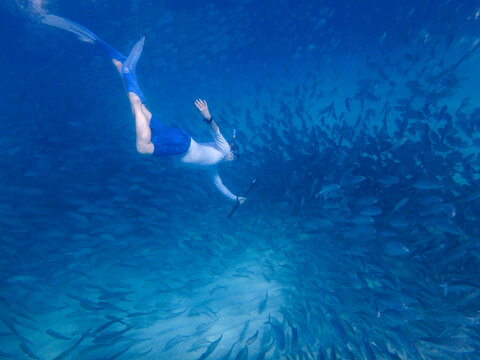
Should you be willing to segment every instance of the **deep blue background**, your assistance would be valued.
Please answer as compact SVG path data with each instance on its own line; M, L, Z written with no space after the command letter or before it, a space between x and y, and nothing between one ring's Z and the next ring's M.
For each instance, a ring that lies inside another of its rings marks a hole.
M52 358L67 347L44 334L52 327L76 339L89 328L98 329L114 306L128 306L125 315L150 310L153 315L134 324L138 336L149 336L152 345L134 344L127 356L154 349L144 357L157 358L178 332L164 330L166 316L155 301L178 305L188 321L196 320L194 309L207 303L224 323L205 335L209 343L225 334L215 355L228 353L248 318L251 324L241 346L257 329L277 345L267 357L322 354L333 359L335 351L346 359L352 352L371 359L370 350L380 358L461 358L475 357L478 348L478 277L480 270L478 246L480 116L478 86L479 5L471 1L230 1L46 1L40 10L34 2L6 0L0 6L0 150L0 292L5 351L13 357L26 356L24 335L33 341L28 346L41 357ZM209 141L209 135L192 101L203 97L227 139L236 128L242 152L241 162L219 167L223 181L235 194L241 194L255 177L259 184L230 222L225 218L231 207L201 172L177 168L173 161L142 156L136 153L134 123L120 77L101 51L67 33L40 23L46 12L77 21L126 55L143 34L147 40L136 72L150 110L167 123L183 127L198 141ZM120 283L134 295L113 299L108 309L103 297ZM90 334L74 356L99 358L90 345L96 335ZM231 298L242 299L243 319L228 317L239 305L230 305ZM228 290L220 307L212 295L219 288ZM279 350L279 330L291 345ZM205 345L187 355L198 359L209 345ZM183 357L189 348L166 350ZM240 278L253 281L228 288ZM294 329L299 329L298 348L293 342ZM266 297L268 311L257 310ZM198 341L188 326L189 342ZM261 349L250 348L250 356L261 354ZM110 274L119 274L114 286ZM109 344L117 352L124 348Z

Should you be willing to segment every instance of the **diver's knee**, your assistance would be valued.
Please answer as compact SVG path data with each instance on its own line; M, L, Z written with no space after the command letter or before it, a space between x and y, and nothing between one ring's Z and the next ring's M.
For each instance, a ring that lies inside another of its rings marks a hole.
M137 142L136 146L137 150L138 153L143 154L153 154L154 147L153 143L149 142L150 143L139 141L141 142Z

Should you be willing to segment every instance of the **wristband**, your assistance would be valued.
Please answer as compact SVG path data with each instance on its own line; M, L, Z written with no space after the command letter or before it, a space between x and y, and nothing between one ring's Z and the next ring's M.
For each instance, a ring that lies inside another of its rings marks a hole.
M212 123L213 119L212 115L210 118L211 119L204 118L203 120L206 124L210 125Z

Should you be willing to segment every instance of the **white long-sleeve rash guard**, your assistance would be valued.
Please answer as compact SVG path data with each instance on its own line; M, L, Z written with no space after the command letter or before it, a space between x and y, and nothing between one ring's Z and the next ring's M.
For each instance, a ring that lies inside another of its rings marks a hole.
M218 173L217 164L223 160L230 152L230 146L217 128L217 131L210 131L213 138L214 142L202 143L197 143L192 137L190 146L187 152L180 159L181 163L192 167L204 169L208 171L217 189L226 197L233 201L237 201L237 196L230 192L223 183Z

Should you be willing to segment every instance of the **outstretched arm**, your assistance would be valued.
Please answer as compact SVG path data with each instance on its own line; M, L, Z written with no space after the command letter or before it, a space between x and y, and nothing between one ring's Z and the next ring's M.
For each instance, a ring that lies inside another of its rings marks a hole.
M209 125L212 132L216 132L218 129L218 127L214 120L209 111L208 106L205 100L197 99L195 102L196 107L203 116L204 117L204 121Z
M205 121L208 125L210 129L211 134L216 145L219 150L226 156L231 152L230 146L223 136L220 132L219 128L213 119L209 111L207 104L205 100L197 99L195 102L196 107L203 116Z
M242 204L245 202L246 198L237 196L232 193L226 188L221 179L219 176L218 172L215 172L212 176L213 181L218 190L225 196L231 200L240 203L238 204Z

